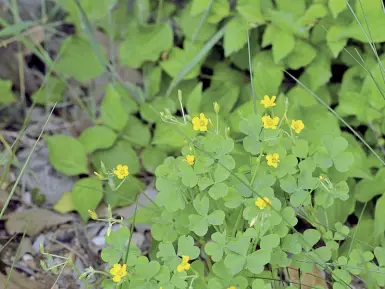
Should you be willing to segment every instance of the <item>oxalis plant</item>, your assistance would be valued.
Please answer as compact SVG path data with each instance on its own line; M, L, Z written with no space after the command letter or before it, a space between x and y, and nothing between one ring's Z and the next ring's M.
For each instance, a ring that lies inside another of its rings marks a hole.
M148 289L201 288L219 289L302 288L305 284L289 282L281 282L283 273L289 267L297 269L299 275L303 272L312 272L314 265L326 273L326 279L334 289L350 288L351 276L356 275L365 280L369 289L385 285L385 250L381 247L367 249L364 245L348 249L346 254L340 254L340 246L354 238L348 227L340 223L330 224L326 210L338 199L343 201L349 199L349 183L336 179L334 171L347 172L353 161L352 154L345 151L348 145L347 141L340 136L323 136L321 145L301 139L301 133L308 128L301 119L293 119L288 112L288 100L281 101L285 107L280 115L276 109L276 97L265 96L255 108L255 113L240 116L239 128L242 133L232 138L231 127L223 128L219 122L219 105L214 102L215 119L209 119L203 113L193 116L184 115L182 120L166 112L161 114L163 120L171 125L178 123L175 129L186 138L186 143L178 157L168 157L156 170L156 187L159 192L151 206L141 209L137 214L145 213L152 224L153 247L148 257L142 255L131 239L133 225L129 230L128 223L135 224L135 218L129 222L114 218L110 209L108 219L100 219L94 211L89 211L91 219L109 223L109 228L116 223L122 226L116 231L108 230L105 242L110 246L102 250L101 257L106 264L106 271L98 271L90 267L80 277L91 288L88 280L93 276L102 274L102 288L144 288ZM109 171L105 168L96 174L100 179L105 180L114 188L130 176L128 167L123 164ZM189 126L199 133L193 139L184 134L183 128Z

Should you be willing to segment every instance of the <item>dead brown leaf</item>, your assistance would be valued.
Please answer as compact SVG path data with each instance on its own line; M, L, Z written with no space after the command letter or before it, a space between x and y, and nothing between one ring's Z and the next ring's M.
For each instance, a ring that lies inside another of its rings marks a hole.
M65 223L71 221L73 218L69 215L61 215L45 209L36 208L20 212L15 212L7 215L7 220L5 226L9 234L22 233L26 228L26 233L31 236L35 235L47 228Z
M301 282L299 278L299 274L298 270L290 266L288 269L289 275L286 270L284 270L285 276L287 280L293 282L292 286L297 287L298 289L299 285L297 284L301 284L304 286L302 287L311 288L314 286L320 286L323 288L327 289L328 287L326 281L325 283L325 278L317 267L316 265L313 266L313 270L311 273L301 272Z

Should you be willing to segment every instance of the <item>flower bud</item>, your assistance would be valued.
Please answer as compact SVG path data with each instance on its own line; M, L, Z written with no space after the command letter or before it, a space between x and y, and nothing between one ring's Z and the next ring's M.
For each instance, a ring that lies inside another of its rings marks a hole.
M220 108L220 107L218 103L216 102L214 102L213 105L215 113L217 113L218 115Z
M91 210L88 210L89 216L92 218L90 219L97 220L98 218L98 217L95 211Z

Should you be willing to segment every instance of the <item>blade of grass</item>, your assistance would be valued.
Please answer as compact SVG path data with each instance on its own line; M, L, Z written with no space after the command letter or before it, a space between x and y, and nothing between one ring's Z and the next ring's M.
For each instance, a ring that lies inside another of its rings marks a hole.
M353 15L358 24L366 38L373 52L376 57L377 61L381 68L381 74L384 82L385 84L385 74L384 76L385 69L382 62L379 57L379 56L375 47L372 39L369 25L362 5L361 0L358 0L360 4L367 27L370 35L369 37L365 30L353 9L350 4L347 0L345 0L346 3L349 9Z
M27 229L29 225L29 221L28 221L24 228L22 237L20 243L18 247L15 255L9 272L7 278L5 286L5 289L7 289L9 285L9 282L12 276L13 270L16 262L20 256L19 256L22 245L23 242L26 234Z
M27 159L20 172L15 182L7 199L0 213L0 219L1 219L13 195L15 191L18 184L19 184L20 180L24 173L27 167L31 157L36 148L36 147L40 140L43 134L52 114L56 106L56 104L55 104L52 109L43 127L41 132L38 137L30 153L27 158Z
M180 72L172 81L169 86L165 95L166 97L170 96L172 92L174 89L192 69L195 65L201 61L217 42L223 37L225 29L225 27L222 27L203 47L194 57Z

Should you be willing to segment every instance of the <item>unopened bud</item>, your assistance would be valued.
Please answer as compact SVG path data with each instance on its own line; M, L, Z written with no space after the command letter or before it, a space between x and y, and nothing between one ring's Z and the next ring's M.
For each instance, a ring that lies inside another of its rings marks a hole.
M98 219L98 217L95 211L91 210L88 210L88 213L91 218L91 219L96 220Z
M94 171L94 175L100 180L102 180L103 179L102 174L101 176L98 172Z
M214 102L213 105L215 113L217 113L218 115L220 108L220 107L218 103L216 102Z

